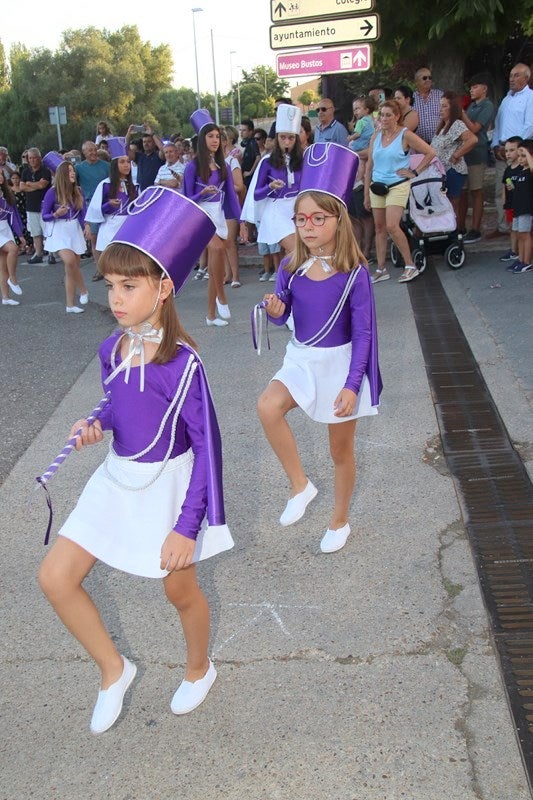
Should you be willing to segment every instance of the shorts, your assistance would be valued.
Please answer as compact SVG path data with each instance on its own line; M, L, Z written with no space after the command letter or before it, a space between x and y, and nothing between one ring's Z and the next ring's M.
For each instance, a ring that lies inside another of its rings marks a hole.
M468 189L474 191L481 190L483 187L484 176L486 168L486 164L482 163L480 164L468 165L467 181L466 185Z
M348 204L348 211L349 215L356 219L365 219L372 216L371 212L364 207L364 186L360 186L354 189L353 188Z
M529 214L521 214L521 215L513 217L512 222L512 231L520 233L530 233L533 219L533 215Z
M40 236L44 236L42 217L40 211L27 211L27 228L29 232L32 237Z
M410 188L410 181L407 180L391 188L385 196L377 195L370 191L371 208L386 208L390 206L398 206L402 208L406 207L408 201Z
M98 222L94 223L95 222L88 222L91 231L91 235L97 236L99 231L99 229L102 223Z
M259 256L265 256L279 253L281 250L281 245L278 243L272 244L268 244L264 242L257 242L258 252Z
M452 167L446 171L446 181L447 195L449 199L456 198L460 196L463 186L465 183L467 175L458 172Z

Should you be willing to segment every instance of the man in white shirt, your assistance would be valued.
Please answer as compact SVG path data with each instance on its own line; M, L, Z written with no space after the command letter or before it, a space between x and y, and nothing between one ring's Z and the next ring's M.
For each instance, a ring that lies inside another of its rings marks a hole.
M512 136L519 136L523 139L533 138L533 90L528 86L531 75L530 67L523 63L517 63L512 69L509 76L509 91L500 104L495 120L492 143L495 159L495 200L498 216L497 228L486 236L490 239L507 235L509 227L504 214L502 200L502 180L506 165L504 144Z
M169 142L164 145L163 151L166 161L164 165L159 169L154 182L157 185L163 186L179 190L181 189L185 164L180 161L180 153L177 144Z

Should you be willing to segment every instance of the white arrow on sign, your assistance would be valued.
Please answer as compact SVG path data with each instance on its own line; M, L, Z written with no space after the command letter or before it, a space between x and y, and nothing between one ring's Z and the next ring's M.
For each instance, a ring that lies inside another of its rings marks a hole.
M357 50L353 58L353 63L359 67L361 67L366 64L367 60L367 56L366 53L362 52L361 50Z

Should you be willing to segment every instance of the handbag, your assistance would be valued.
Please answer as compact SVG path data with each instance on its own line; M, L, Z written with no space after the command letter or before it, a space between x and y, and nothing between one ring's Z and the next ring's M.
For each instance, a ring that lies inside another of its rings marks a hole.
M405 182L410 179L406 178L402 178L402 179L392 184L388 185L384 183L380 182L372 182L370 185L370 190L376 195L381 196L385 196L389 193L390 189Z

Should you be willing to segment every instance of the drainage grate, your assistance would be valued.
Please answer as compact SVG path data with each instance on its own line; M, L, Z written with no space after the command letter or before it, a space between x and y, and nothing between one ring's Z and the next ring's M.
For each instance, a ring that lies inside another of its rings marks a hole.
M533 487L528 474L511 441L436 271L427 270L423 279L409 284L409 292L447 463L456 485L487 611L490 619L495 646L499 656L510 709L515 725L530 788L533 784Z

